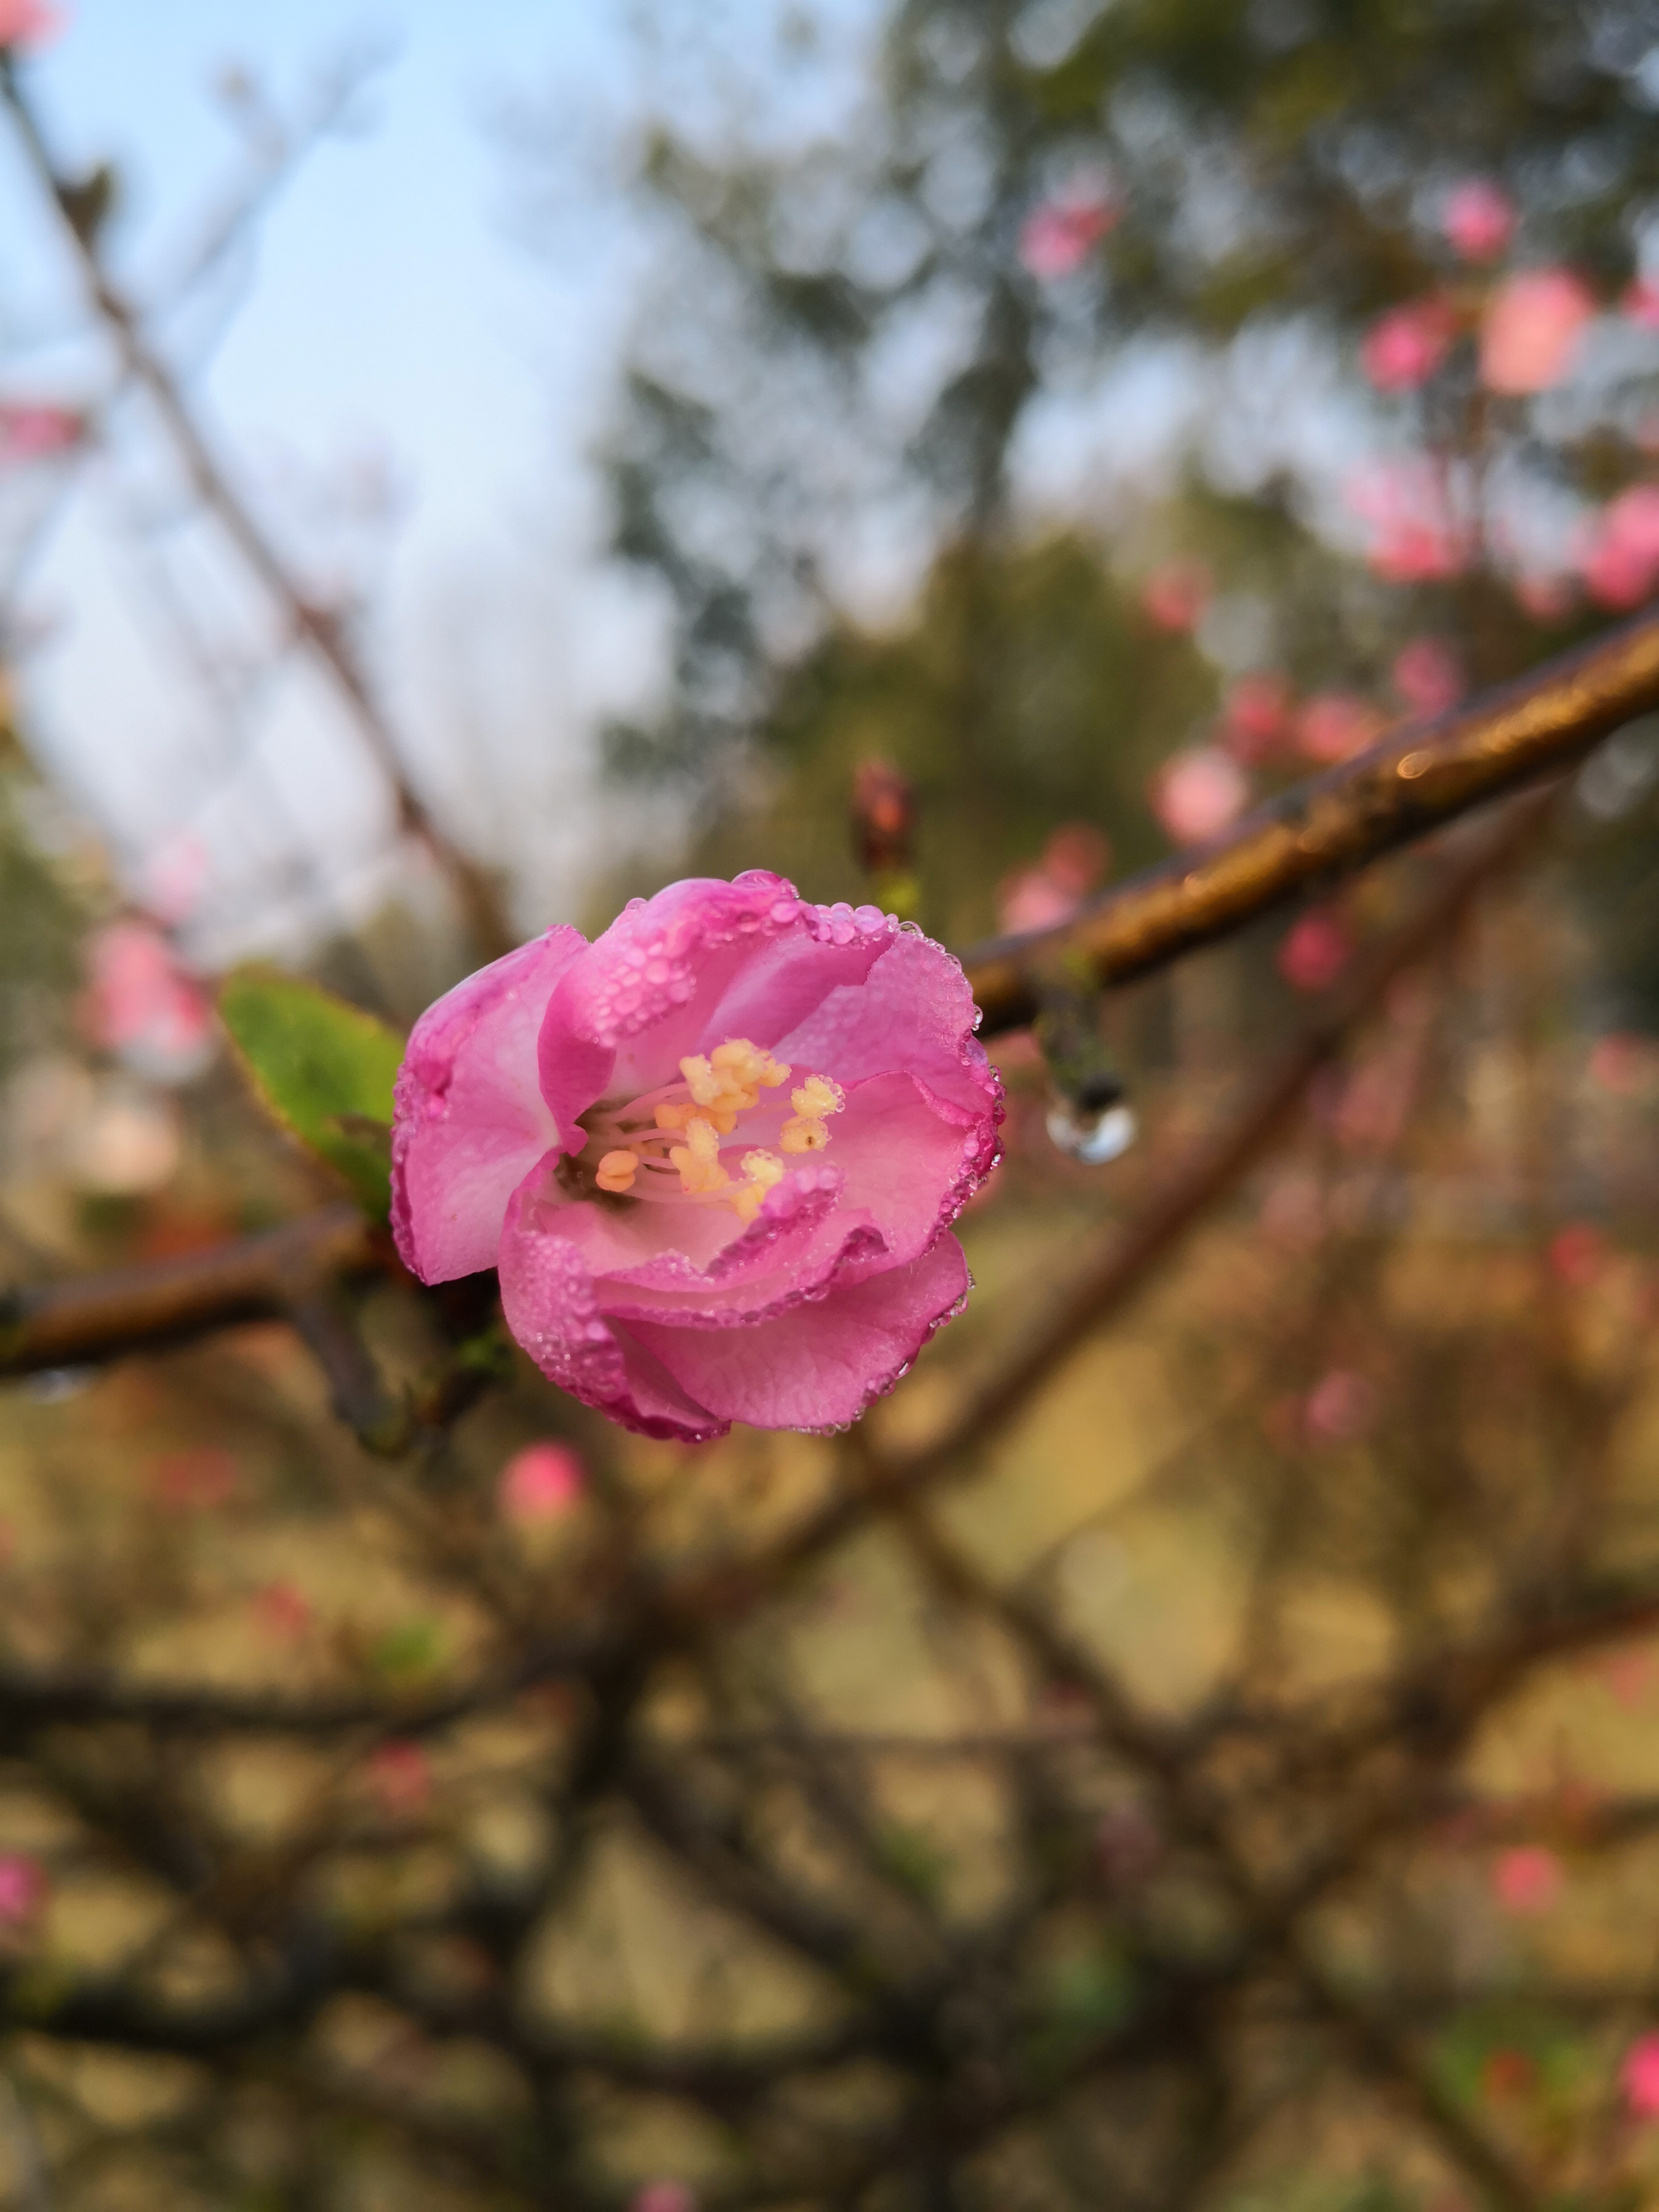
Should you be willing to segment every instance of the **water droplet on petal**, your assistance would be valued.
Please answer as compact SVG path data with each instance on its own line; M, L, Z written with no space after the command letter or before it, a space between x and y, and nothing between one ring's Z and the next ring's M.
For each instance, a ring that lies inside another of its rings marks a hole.
M1136 1139L1137 1125L1133 1111L1120 1100L1102 1109L1080 1109L1066 1100L1055 1100L1049 1107L1046 1119L1047 1133L1059 1151L1088 1167L1103 1164L1121 1156Z

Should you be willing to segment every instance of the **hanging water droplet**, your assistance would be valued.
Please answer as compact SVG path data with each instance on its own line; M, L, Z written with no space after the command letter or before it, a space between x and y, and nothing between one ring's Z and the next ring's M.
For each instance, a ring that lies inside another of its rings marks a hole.
M1138 1128L1133 1111L1124 1100L1121 1085L1110 1076L1098 1075L1084 1083L1077 1097L1053 1096L1046 1117L1047 1132L1054 1146L1068 1157L1089 1166L1102 1165L1121 1156L1134 1140Z

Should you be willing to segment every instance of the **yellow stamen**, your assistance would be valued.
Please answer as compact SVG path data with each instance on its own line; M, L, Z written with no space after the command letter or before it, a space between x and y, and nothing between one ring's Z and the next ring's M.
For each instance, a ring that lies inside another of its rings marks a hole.
M795 1115L784 1123L778 1139L781 1150L787 1153L800 1153L824 1149L830 1136L823 1124L827 1116L841 1110L845 1103L844 1092L832 1079L812 1074L790 1094Z
M605 1153L599 1161L596 1173L596 1182L599 1188L614 1194L627 1192L634 1182L639 1163L635 1152L618 1149Z
M767 1152L758 1150L744 1154L741 1164L749 1180L732 1192L730 1202L745 1226L756 1218L769 1191L783 1178L785 1169L783 1162Z
M731 1180L720 1161L717 1130L711 1121L699 1116L690 1121L686 1127L687 1145L671 1148L670 1163L679 1173L683 1192L691 1195L724 1190Z

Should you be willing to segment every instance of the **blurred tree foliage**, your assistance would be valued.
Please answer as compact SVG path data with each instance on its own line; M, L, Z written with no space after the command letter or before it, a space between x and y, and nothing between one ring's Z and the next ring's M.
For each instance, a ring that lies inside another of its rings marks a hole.
M1424 625L1449 632L1474 680L1499 679L1576 635L1571 611L1540 625L1489 563L1449 582L1383 580L1317 536L1316 498L1272 456L1230 481L1196 452L1156 489L1056 529L1021 503L1021 458L1035 426L1100 389L1132 349L1148 368L1115 443L1151 437L1146 384L1231 362L1229 404L1267 414L1346 402L1397 449L1407 408L1364 393L1352 356L1363 325L1390 304L1470 285L1440 226L1447 192L1475 173L1501 187L1520 214L1515 264L1569 260L1607 297L1631 277L1659 173L1659 9L1524 0L1340 6L1319 0L906 0L882 19L878 71L854 118L799 134L734 91L719 129L691 101L659 117L643 142L638 183L670 246L631 353L625 407L608 447L621 554L664 581L674 606L675 680L663 715L610 733L616 772L693 801L695 865L722 869L766 854L823 893L849 888L842 798L856 757L884 753L915 779L924 802L921 862L930 927L968 935L993 925L995 882L1067 814L1106 830L1121 867L1159 849L1145 786L1157 761L1204 732L1231 655L1158 629L1136 608L1133 577L1159 560L1197 556L1263 617L1258 652L1304 686L1379 690L1392 653ZM1527 473L1539 497L1611 491L1642 465L1627 434L1647 371L1640 365L1572 420L1484 395L1469 357L1421 402L1420 443ZM1110 211L1097 243L1060 275L1035 273L1025 243L1035 210L1090 200ZM793 10L780 33L798 58L833 41ZM734 144L729 110L752 118Z

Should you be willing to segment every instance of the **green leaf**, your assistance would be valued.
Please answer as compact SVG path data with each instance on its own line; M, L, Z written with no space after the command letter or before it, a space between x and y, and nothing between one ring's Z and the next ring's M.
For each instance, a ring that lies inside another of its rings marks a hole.
M390 1139L394 1079L404 1049L402 1039L379 1020L313 984L255 966L238 969L226 980L220 994L220 1012L254 1089L265 1107L301 1144L339 1174L373 1219L386 1222L390 1208Z

